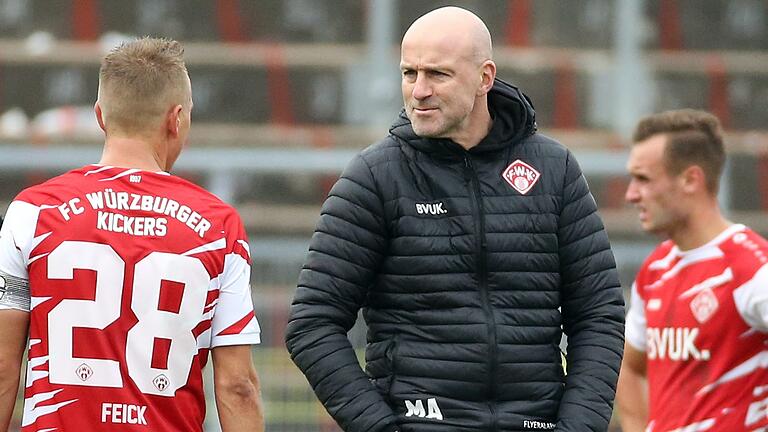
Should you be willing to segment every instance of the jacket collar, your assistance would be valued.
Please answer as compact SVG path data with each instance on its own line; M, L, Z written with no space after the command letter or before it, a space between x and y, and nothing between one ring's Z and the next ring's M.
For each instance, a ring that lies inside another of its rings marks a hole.
M476 146L468 151L472 154L486 153L508 148L522 139L536 132L537 128L534 109L530 99L517 88L497 78L488 96L488 105L493 121L493 125L487 136ZM424 138L417 136L413 130L411 123L403 108L390 128L390 134L403 140L418 150L427 153L436 153L436 156L462 156L466 151L458 144L449 139Z

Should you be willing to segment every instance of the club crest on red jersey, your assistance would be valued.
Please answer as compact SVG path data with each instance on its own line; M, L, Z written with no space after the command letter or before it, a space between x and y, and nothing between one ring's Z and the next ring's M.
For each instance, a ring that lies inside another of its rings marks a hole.
M697 321L702 324L711 318L719 307L719 303L716 296L711 289L706 289L701 292L691 301L690 306L692 312Z
M502 176L507 183L520 193L524 195L530 191L540 178L540 173L532 166L518 159L509 165L502 174Z

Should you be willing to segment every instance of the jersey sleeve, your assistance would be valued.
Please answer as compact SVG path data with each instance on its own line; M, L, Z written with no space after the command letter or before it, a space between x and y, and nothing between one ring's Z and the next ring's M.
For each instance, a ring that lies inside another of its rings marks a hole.
M646 340L645 335L646 331L645 302L639 294L636 283L633 283L631 291L631 300L629 309L626 317L625 340L633 347L640 351L646 351Z
M763 332L768 332L768 263L759 268L752 278L733 291L733 295L737 310L746 323L756 330Z
M30 253L33 246L34 234L39 212L39 208L31 204L21 201L13 201L7 210L4 221L0 230L0 309L16 309L24 311L30 311L30 297L27 266Z
M220 278L220 291L218 300L212 320L212 329L211 349L220 346L256 344L260 343L260 327L255 316L250 284L250 253L246 233L238 216L232 228L233 234L227 233L227 239L229 251L225 257L224 268Z

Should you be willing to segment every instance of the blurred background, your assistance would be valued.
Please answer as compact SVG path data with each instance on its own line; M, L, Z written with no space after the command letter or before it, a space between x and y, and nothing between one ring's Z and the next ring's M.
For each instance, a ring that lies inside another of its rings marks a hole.
M99 159L102 137L91 108L96 98L99 59L118 42L143 35L172 37L184 42L195 104L190 145L178 161L174 173L201 184L238 208L249 232L253 259L253 294L264 343L254 348L255 365L261 377L269 431L338 431L288 357L282 342L290 299L322 201L344 165L358 151L382 137L402 105L398 70L400 37L415 18L436 7L451 4L469 8L486 21L494 40L498 76L522 88L533 100L540 129L572 148L586 173L610 235L625 288L656 240L641 233L634 211L623 203L627 180L624 171L631 129L642 114L690 106L715 112L727 129L728 163L721 198L729 216L767 235L768 223L763 212L768 205L768 2L761 0L488 0L479 1L377 0L0 0L0 212L21 189ZM356 347L364 347L364 330L359 322L349 335ZM209 406L207 431L218 431L214 405Z

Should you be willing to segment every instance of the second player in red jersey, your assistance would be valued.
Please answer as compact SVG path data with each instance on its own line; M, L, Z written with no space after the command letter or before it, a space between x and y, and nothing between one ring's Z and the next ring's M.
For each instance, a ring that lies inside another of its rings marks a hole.
M632 290L632 300L626 323L626 344L617 397L623 430L656 432L759 431L768 427L768 334L768 242L747 227L729 222L721 215L717 202L718 183L725 158L719 123L713 116L699 111L683 110L651 116L639 124L628 166L632 179L625 197L639 209L641 224L646 231L668 237L648 257L637 274Z

